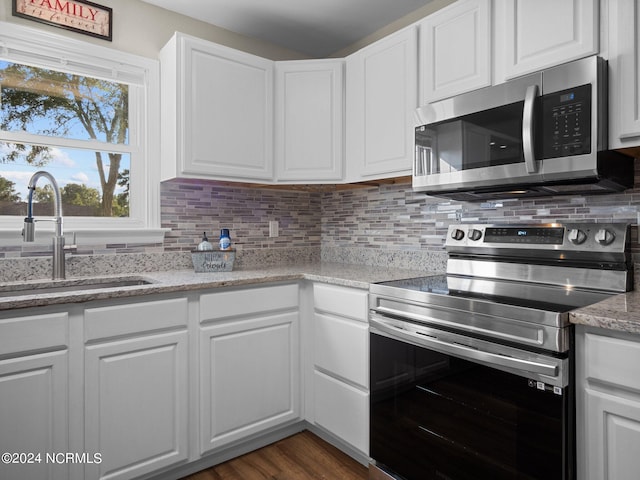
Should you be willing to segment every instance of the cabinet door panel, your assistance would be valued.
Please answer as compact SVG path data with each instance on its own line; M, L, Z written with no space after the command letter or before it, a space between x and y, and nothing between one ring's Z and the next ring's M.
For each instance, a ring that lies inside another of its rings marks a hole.
M205 328L201 332L201 454L208 451L297 418L299 414L297 334L297 311L244 321L238 320Z
M103 307L90 308L85 310L85 327L84 331L85 341L142 333L142 332L180 327L186 327L187 321L187 298L175 298L163 300L148 301L118 305L111 305Z
M414 112L418 104L417 79L417 27L409 27L369 46L347 58L347 109L346 144L348 181L370 178L374 176L379 178L410 174L413 158Z
M503 62L504 72L506 79L514 77L598 53L599 27L598 0L537 0L533 2L526 0L496 0L496 24L504 35L499 35L496 41L497 52L501 53L499 61Z
M184 177L252 180L273 180L273 61L187 35L176 33L160 52L162 83L162 178Z
M313 287L314 303L316 310L327 312L340 316L347 317L361 322L368 323L368 292L369 291L339 286L315 283Z
M101 464L87 465L85 469L88 478L105 478L116 479L132 478L187 459L187 332L175 332L125 340L106 344L87 346L85 354L85 441L88 452L101 452L103 460Z
M0 319L0 355L9 355L27 351L32 351L40 349L68 346L69 340L69 321L67 312L39 315L33 315Z
M618 397L587 389L586 394L587 429L585 434L589 454L586 458L587 464L585 468L586 480L635 480L640 470L640 402Z
M343 175L343 60L321 61L309 60L309 61L276 62L276 163L278 167L276 176L278 180L310 181L341 180Z
M5 453L29 453L40 454L41 461L27 464L21 463L10 464L0 463L0 479L68 479L68 465L46 462L46 454L69 451L67 415L67 350L0 361L0 452Z
M314 343L315 365L350 382L354 383L366 389L369 385L369 370L368 325L364 323L353 322L340 318L316 313L314 324Z
M609 2L609 13L610 51L609 55L610 87L610 148L620 148L640 145L640 44L638 40L640 33L640 4L635 0L615 0Z
M235 317L263 315L268 312L298 309L298 284L293 284L247 289L229 290L200 295L200 322L205 322Z
M268 156L272 143L272 98L271 94L273 69L271 63L265 60L261 65L223 54L218 55L211 51L192 50L191 55L191 81L185 86L191 103L185 119L185 172L210 173L217 175L243 175L249 178L271 178L271 163L272 159Z
M316 423L368 455L369 443L369 394L356 388L341 382L316 370L314 374L315 390L315 417Z
M585 338L585 348L589 353L590 357L598 361L586 362L585 373L587 381L597 380L614 385L623 386L627 389L632 389L640 393L640 367L638 363L630 360L640 358L640 343L622 339L586 333Z
M422 90L421 105L469 91L491 85L491 4L489 0L468 0L456 3L427 17L420 25L421 31L420 50L421 54L420 73Z

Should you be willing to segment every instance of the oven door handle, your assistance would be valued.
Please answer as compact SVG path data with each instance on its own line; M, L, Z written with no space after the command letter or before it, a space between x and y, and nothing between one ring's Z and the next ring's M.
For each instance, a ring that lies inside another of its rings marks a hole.
M370 317L370 327L394 338L407 341L411 343L465 359L477 361L487 365L498 365L522 371L554 377L558 377L558 365L522 359L476 349L457 343L452 343L440 340L432 336L422 334L398 327L377 315Z

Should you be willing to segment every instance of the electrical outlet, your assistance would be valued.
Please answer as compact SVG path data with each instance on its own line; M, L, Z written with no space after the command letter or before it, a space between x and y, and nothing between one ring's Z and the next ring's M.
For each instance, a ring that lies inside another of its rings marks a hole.
M273 221L269 221L269 237L278 237L279 235L279 222L276 220L271 220Z

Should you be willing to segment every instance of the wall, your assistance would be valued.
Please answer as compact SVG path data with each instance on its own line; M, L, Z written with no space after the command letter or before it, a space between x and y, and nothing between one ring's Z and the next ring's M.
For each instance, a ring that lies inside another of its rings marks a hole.
M442 252L448 225L459 222L496 223L605 222L616 222L636 224L640 210L640 160L636 160L635 188L619 194L596 195L587 197L574 195L536 198L521 200L505 200L489 203L473 203L447 200L412 192L410 185L392 185L375 188L322 193L322 215L321 256L323 260L376 265L394 264L398 267L442 270L446 255ZM637 226L632 229L632 251L635 255L639 253Z
M238 250L237 260L239 265L256 263L249 258L263 251L279 256L273 262L301 263L319 260L321 229L321 199L319 193L226 186L222 186L214 182L181 179L164 182L161 186L161 226L172 230L165 235L164 248L165 252L183 252L193 250L200 241L205 231L213 244L217 242L221 228L230 228L233 246ZM277 220L279 224L279 237L269 237L269 220Z
M349 46L334 53L330 57L337 58L345 57L370 44L385 37L390 34L414 23L435 12L453 3L458 0L431 0L427 5L395 21Z
M12 0L0 0L0 21L17 23L34 28L38 28L131 53L151 58L157 58L159 52L176 30L274 60L282 60L301 59L306 57L300 53L229 31L137 0L121 0L97 1L97 3L113 8L113 41L110 42L21 18L12 16Z

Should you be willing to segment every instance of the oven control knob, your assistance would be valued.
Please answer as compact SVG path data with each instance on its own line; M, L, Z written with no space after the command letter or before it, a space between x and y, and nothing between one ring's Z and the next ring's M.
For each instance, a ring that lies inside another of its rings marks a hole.
M463 239L465 235L464 231L460 229L453 229L451 233L451 238L455 240L459 241Z
M482 231L477 229L471 229L469 232L469 238L474 241L475 241L479 240L482 236Z
M603 228L599 230L598 231L595 237L596 241L602 245L607 245L611 244L614 240L616 235L612 232L604 228Z
M582 230L578 229L570 229L568 234L568 238L571 243L578 245L584 243L587 238L587 235Z

